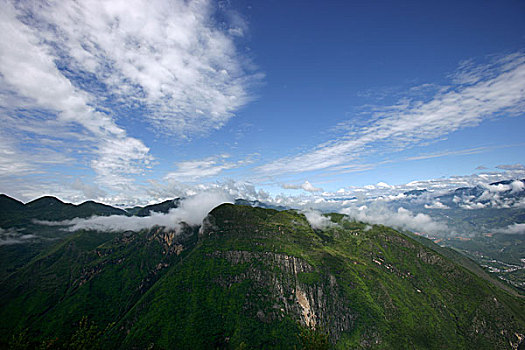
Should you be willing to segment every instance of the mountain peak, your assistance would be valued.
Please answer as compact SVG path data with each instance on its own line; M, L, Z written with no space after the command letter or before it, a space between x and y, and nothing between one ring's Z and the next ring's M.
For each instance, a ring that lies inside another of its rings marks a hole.
M29 202L26 205L26 207L31 208L46 206L61 205L66 204L57 198L52 196L44 196Z

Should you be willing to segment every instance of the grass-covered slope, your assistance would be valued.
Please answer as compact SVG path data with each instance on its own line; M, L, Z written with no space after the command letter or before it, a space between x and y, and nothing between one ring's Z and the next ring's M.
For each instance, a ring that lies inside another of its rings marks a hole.
M98 345L105 348L291 348L304 346L306 329L315 328L319 340L326 332L333 347L345 349L515 349L525 331L525 305L523 299L509 294L426 246L390 228L350 221L340 215L332 214L332 225L322 230L313 230L303 215L293 211L281 211L224 204L211 211L198 234L187 227L185 234L175 236L157 229L135 233L106 233L80 232L34 259L0 285L0 339L6 345L14 335L27 328L27 338L38 342L58 336L57 344L67 344L83 315L99 326Z

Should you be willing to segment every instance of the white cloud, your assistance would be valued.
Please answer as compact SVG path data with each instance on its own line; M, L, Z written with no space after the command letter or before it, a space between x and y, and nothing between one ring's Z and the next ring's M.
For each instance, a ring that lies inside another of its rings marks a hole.
M320 212L315 210L310 209L308 210L302 211L302 214L304 214L307 220L313 229L324 229L330 227L336 226L336 224L330 220L331 219L325 216Z
M252 64L237 51L235 39L248 30L242 18L229 11L232 25L214 23L215 5L212 1L155 0L70 2L54 1L21 2L2 0L0 18L0 120L4 129L0 136L3 140L0 162L2 177L46 171L45 164L88 166L96 173L96 183L113 191L131 194L136 178L143 175L152 167L153 158L143 141L129 135L119 121L127 119L150 124L158 133L186 137L219 128L232 117L235 111L250 100L249 87L261 77L254 72Z
M382 188L391 188L393 187L388 184L384 182L380 182L376 184L377 187Z
M259 171L264 174L278 174L299 173L330 168L341 172L357 166L349 162L358 160L365 154L385 149L397 151L409 148L421 143L431 141L460 129L479 125L483 120L503 115L516 115L522 113L525 107L525 54L517 53L500 58L489 65L471 67L470 71L463 65L458 72L463 77L470 73L469 78L456 79L450 86L439 90L436 94L425 100L414 99L409 97L402 99L395 105L370 110L372 123L352 130L343 137L321 144L310 152L277 160L259 167Z
M318 192L322 192L323 190L322 188L316 187L309 182L310 181L304 180L306 181L302 184L298 185L294 184L284 184L283 183L282 188L287 189L302 189L305 191L313 193Z
M400 208L396 211L392 211L387 206L377 205L343 208L341 212L356 220L372 224L380 224L397 228L426 233L443 233L448 231L446 224L433 220L430 216L422 213L414 214L410 211L404 208Z
M417 156L407 157L406 160L420 160L436 158L452 156L463 155L468 155L481 153L489 150L494 149L509 147L511 145L497 145L499 146L487 147L478 147L466 149L440 152L427 154L422 154ZM477 170L487 169L488 168L482 167L476 167Z
M106 192L102 190L98 185L86 183L79 178L76 178L72 184L71 187L72 189L77 190L82 192L84 198L89 199L94 199L106 196L107 194Z
M7 176L24 174L35 171L34 165L27 161L26 157L20 157L20 152L16 148L16 146L12 140L1 133L0 134L0 174L3 174L3 176Z
M500 165L496 166L496 168L504 170L525 170L525 166L519 163L515 163L517 164L508 164Z
M496 232L500 233L509 234L525 234L525 223L515 223L511 225L510 225L505 228L497 230Z
M517 193L522 191L525 190L525 183L522 181L516 180L510 183L511 190L511 193Z
M0 228L0 246L5 245L9 245L26 243L30 242L38 237L32 234L24 234L18 230L12 228L6 229Z
M475 202L466 201L463 203L459 204L460 207L464 209L468 209L471 210L487 208L489 205L489 203L485 203Z
M50 45L45 44L41 36L43 32L26 24L20 19L23 13L9 3L4 2L0 16L0 42L2 46L0 57L0 74L3 87L1 93L9 97L10 105L3 105L4 119L17 112L17 108L44 110L51 116L47 119L55 119L63 125L71 125L72 130L78 124L97 140L94 146L96 158L93 162L93 167L102 182L106 182L109 186L131 181L125 176L133 173L151 158L149 150L140 140L127 136L125 130L119 127L110 116L97 110L93 105L95 101L94 97L88 92L76 87L72 82L57 66L56 61L58 57ZM16 129L18 125L6 125ZM109 176L115 179L108 181ZM115 157L114 151L119 151ZM43 120L44 127L47 120ZM19 120L23 124L25 120Z
M182 222L193 226L201 224L203 220L211 210L223 203L233 203L233 199L228 193L221 191L210 191L203 192L182 201L180 207L172 209L167 214L161 213L153 213L149 216L145 217L131 217L114 215L110 216L96 216L85 219L76 218L76 219L57 222L40 221L37 223L53 226L67 226L69 231L83 230L112 231L126 231L124 230L138 231L156 226L177 230Z
M454 196L453 202L457 204L462 208L467 209L479 209L491 207L494 208L504 208L521 207L523 198L519 196L514 196L525 189L525 185L523 181L519 180L515 180L507 184L502 183L492 184L481 183L478 188L483 192L478 196L470 195Z
M184 161L176 164L177 170L168 173L163 179L168 181L173 180L181 182L194 182L200 179L219 175L222 171L237 168L251 162L251 159L249 158L235 162L228 162L229 155L220 155L197 160Z
M426 209L449 209L451 208L447 206L440 202L439 200L436 200L430 204L425 204L424 207Z
M488 192L505 192L510 190L512 188L508 185L502 184L498 184L496 185L488 185L487 188Z
M140 106L145 109L144 115L160 133L173 134L199 133L221 127L235 112L250 99L247 89L255 77L245 72L250 64L237 51L233 37L246 29L240 17L235 17L235 28L218 29L212 19L215 11L214 3L209 1L169 1L163 0L143 1L139 0L129 1L120 0L108 2L101 1L73 2L54 1L25 6L24 10L31 13L32 24L42 30L41 37L60 47L56 54L78 74L84 74L86 78L93 79L105 89L120 103L131 106ZM229 35L227 29L233 29L234 36Z

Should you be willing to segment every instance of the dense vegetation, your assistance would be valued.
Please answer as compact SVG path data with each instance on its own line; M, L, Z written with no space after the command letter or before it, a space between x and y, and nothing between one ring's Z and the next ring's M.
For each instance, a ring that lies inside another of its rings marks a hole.
M332 224L324 229L314 230L303 215L293 210L280 211L227 204L214 208L201 227L185 227L179 232L166 231L158 227L138 232L105 232L79 231L62 239L13 270L0 284L0 345L37 347L52 342L55 347L73 348L82 342L104 348L315 348L332 347L344 349L508 349L517 347L525 331L525 303L523 299L498 287L481 269L477 272L430 242L421 243L388 227L377 225L371 227L337 214L330 215Z

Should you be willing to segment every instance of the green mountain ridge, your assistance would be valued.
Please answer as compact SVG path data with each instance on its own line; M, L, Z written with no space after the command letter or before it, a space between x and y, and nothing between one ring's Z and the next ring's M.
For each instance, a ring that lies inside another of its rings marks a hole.
M54 338L55 345L67 347L83 317L87 317L100 331L91 345L96 348L179 348L183 349L250 348L307 348L305 333L321 339L326 332L331 347L346 349L517 349L525 331L525 301L459 265L430 244L423 244L391 228L352 221L340 214L330 214L332 225L322 230L314 230L303 215L293 210L280 211L224 203L209 214L201 227L184 226L180 233L156 227L138 232L108 232L78 231L41 253L0 283L0 341L4 348L20 333L34 346Z
M31 223L35 220L58 221L76 218L86 218L96 215L100 216L119 215L127 215L126 211L107 205L91 201L87 201L78 205L63 202L56 197L46 196L36 199L25 204L1 193L0 198L0 222L2 228L15 227L20 227Z

